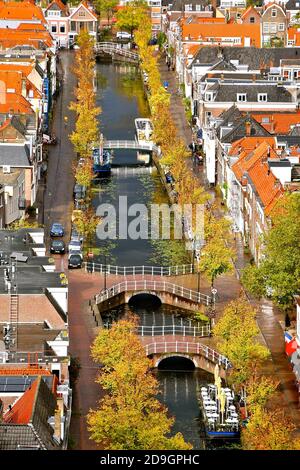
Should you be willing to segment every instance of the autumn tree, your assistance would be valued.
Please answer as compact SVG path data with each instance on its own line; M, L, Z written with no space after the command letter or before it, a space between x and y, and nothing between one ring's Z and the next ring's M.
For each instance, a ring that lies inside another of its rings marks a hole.
M284 196L276 205L271 214L272 225L269 231L265 234L264 241L264 256L260 261L258 266L249 266L244 271L242 280L246 288L253 294L259 297L268 296L280 307L284 309L290 308L293 303L293 296L300 291L300 193L291 193Z
M231 373L231 380L236 384L245 384L253 375L257 369L269 356L269 352L266 347L258 342L257 337L260 332L255 320L256 312L245 298L242 297L229 303L224 310L223 314L213 329L213 336L215 337L219 351L227 357L233 366Z
M102 364L101 372L96 380L107 393L100 401L98 410L90 410L88 417L88 423L91 439L100 444L106 449L113 450L180 450L191 449L191 445L186 443L180 433L168 438L174 419L168 417L166 408L157 400L158 388L158 382L150 372L151 362L146 356L144 349L136 333L137 321L133 318L127 318L113 324L112 328L101 330L94 342L91 349L92 356L94 361Z
M243 450L300 450L299 439L294 439L292 435L293 431L296 429L291 420L286 417L283 411L279 409L272 410L257 406L254 410L246 427L242 429L241 439Z
M108 24L109 24L112 17L119 2L118 0L94 0L94 3L96 11L100 18L103 15L105 15L107 19Z
M147 11L148 6L146 2L142 0L134 0L127 3L122 9L118 11L117 16L117 21L116 25L119 30L127 31L133 36L134 31L138 29L142 24L144 17L146 9Z
M74 219L73 221L77 228L78 232L82 234L85 240L90 241L95 234L98 226L101 222L101 218L95 214L93 208L89 207L84 211L74 211Z

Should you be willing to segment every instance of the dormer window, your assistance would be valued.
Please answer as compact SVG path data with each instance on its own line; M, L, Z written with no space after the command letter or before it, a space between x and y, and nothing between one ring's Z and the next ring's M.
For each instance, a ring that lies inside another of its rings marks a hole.
M258 102L267 102L267 93L258 93Z
M206 92L205 95L205 100L208 101L213 101L213 92Z
M246 102L247 100L247 94L245 93L238 93L237 96L237 102Z

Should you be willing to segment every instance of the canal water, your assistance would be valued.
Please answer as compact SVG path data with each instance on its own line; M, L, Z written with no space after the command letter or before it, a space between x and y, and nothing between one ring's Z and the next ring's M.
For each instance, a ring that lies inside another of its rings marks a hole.
M97 106L101 107L102 112L99 118L101 131L107 140L135 140L134 119L138 117L149 117L149 111L144 94L143 85L139 72L133 65L98 63L97 68ZM156 171L144 170L150 163L147 155L138 156L136 151L114 151L113 168L128 166L127 174L121 168L118 175L113 172L112 176L97 183L93 190L93 205L96 211L101 203L110 203L115 207L117 216L116 226L124 209L119 210L119 196L126 196L128 206L135 203L146 204L168 202L167 196ZM204 448L197 398L197 387L212 380L213 376L203 371L187 370L191 362L181 364L178 360L164 364L166 368L156 371L161 391L159 398L168 407L170 415L175 417L173 432L182 432L186 440L192 443L195 450ZM100 249L99 261L120 266L147 265L166 266L184 264L190 262L183 242L176 240L126 239L100 240L96 237L94 245ZM181 310L168 307L143 303L110 311L104 318L104 322L109 323L130 310L139 315L141 326L182 325L190 326L191 322ZM138 168L137 172L132 167Z

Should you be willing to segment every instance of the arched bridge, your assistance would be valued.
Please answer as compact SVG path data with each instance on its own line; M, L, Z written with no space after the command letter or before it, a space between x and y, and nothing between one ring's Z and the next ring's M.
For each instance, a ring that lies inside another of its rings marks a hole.
M130 50L123 46L123 44L116 43L110 42L99 42L94 45L94 51L97 56L103 54L110 55L114 59L121 59L126 60L130 62L139 63L139 56L137 53Z
M145 142L142 144L135 140L105 140L103 143L103 148L106 149L123 149L134 150L147 151L154 152L152 151L158 152L158 149L156 145L151 142Z
M214 373L214 368L217 363L220 367L220 376L225 377L227 370L232 366L226 357L204 344L198 342L180 341L161 341L160 337L156 342L152 339L151 343L143 341L147 357L152 358L153 363L153 367L158 367L163 360L170 357L185 357L191 360L194 364L196 368L200 368L212 373Z
M212 298L205 294L200 293L175 284L159 280L158 281L148 280L134 280L130 281L125 281L115 285L103 291L95 297L95 300L100 312L108 310L127 303L134 295L143 293L153 295L159 298L162 304L172 305L180 308L194 311L198 310L200 304L210 305L212 302Z

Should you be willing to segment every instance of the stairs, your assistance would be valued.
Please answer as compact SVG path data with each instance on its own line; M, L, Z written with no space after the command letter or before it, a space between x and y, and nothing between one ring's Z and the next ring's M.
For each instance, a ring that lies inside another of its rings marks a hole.
M11 341L10 348L12 351L16 351L17 349L18 324L19 308L19 298L18 294L14 293L13 292L10 296L10 318L9 322L11 327Z

